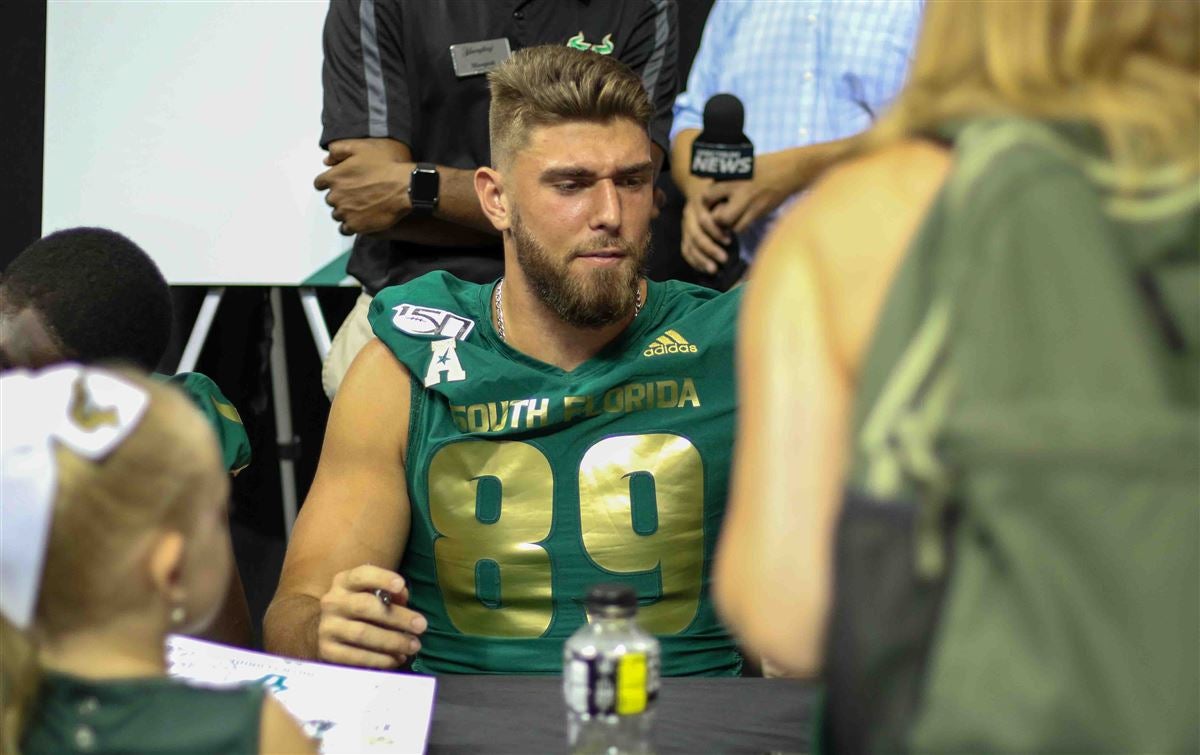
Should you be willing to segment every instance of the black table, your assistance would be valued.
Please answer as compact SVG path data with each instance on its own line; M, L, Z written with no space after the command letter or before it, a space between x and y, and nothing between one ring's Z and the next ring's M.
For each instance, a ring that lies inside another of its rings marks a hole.
M814 685L796 680L752 678L667 678L662 681L653 735L655 753L726 753L805 752L809 750ZM555 753L566 751L566 715L560 676L440 676L438 683L428 748L429 755L452 753Z

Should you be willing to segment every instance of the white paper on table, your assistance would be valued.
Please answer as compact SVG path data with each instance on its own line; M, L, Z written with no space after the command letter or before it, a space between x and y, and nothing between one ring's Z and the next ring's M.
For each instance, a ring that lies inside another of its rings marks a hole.
M307 734L319 738L321 752L390 753L424 753L431 720L436 680L431 677L352 669L273 656L171 634L166 643L169 675L208 686L228 686L248 682L261 683L302 723Z

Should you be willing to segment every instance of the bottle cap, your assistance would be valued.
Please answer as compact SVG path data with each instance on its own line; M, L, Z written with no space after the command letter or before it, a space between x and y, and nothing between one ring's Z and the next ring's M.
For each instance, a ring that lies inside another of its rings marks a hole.
M586 602L588 611L593 614L603 616L631 616L636 612L638 605L636 593L632 587L625 584L603 583L592 586L587 593Z

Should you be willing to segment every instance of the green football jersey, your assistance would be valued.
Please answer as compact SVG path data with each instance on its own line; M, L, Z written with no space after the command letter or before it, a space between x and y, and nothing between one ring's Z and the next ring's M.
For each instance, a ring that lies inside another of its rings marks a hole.
M616 581L632 585L639 592L639 623L662 641L664 675L737 675L742 661L714 612L709 595L711 561L725 508L735 421L734 336L740 293L723 294L676 282L649 284L644 308L626 331L592 358L568 373L510 348L495 332L490 315L494 284L476 286L437 271L379 293L369 309L373 330L412 374L412 401L405 466L411 510L411 531L400 568L410 587L410 606L429 620L414 670L435 673L560 673L563 641L587 620L583 600L591 584Z

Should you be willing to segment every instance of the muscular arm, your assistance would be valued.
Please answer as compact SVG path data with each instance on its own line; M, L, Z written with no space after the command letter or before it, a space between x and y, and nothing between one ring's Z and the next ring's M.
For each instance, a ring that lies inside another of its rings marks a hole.
M792 673L811 674L818 670L832 583L834 529L841 501L854 387L862 360L889 287L911 239L950 163L938 147L911 143L838 169L786 217L763 247L753 269L739 324L739 418L732 494L715 564L714 591L723 620L751 647ZM753 589L754 585L780 585L780 591Z
M401 558L409 532L410 518L403 465L407 436L410 382L407 372L381 342L372 339L353 362L333 406L315 479L297 520L285 558L279 585L264 620L264 645L270 653L372 667L396 667L412 650L410 637L424 630L424 619L402 606L405 589L394 571ZM385 608L371 591L378 586L397 595L394 605Z

